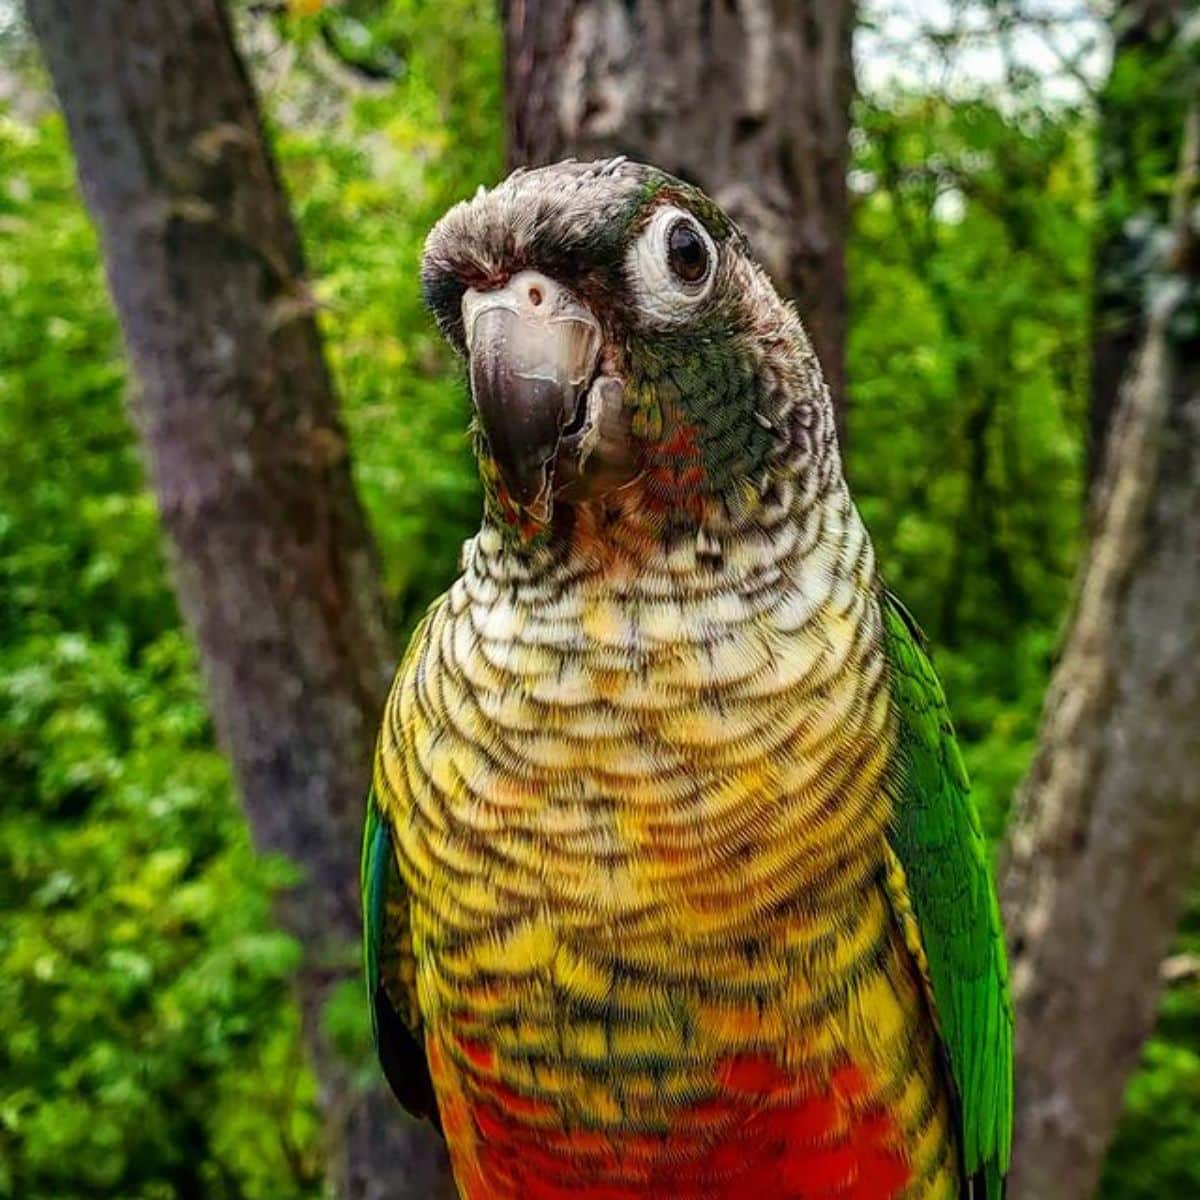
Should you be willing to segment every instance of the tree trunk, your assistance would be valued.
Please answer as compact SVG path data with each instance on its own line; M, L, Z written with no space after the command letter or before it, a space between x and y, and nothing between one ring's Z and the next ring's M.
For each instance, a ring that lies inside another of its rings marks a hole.
M1096 532L1081 581L1074 624L1048 695L1039 750L1019 800L1002 890L1007 912L1017 1013L1017 1136L1012 1200L1084 1200L1092 1195L1121 1107L1125 1084L1153 1022L1164 959L1200 858L1200 482L1200 345L1194 333L1200 266L1193 207L1200 163L1200 112L1194 103L1188 112L1170 248L1158 265L1142 344L1125 383L1096 500Z
M844 255L848 226L847 172L853 73L851 50L855 0L565 0L501 0L505 22L509 155L512 165L544 163L572 155L586 159L621 153L653 163L702 187L745 228L761 260L783 292L794 298L813 340L836 403L842 437L847 409L844 358L846 308Z
M282 853L300 865L304 879L280 899L279 918L304 948L297 993L329 1123L331 1176L338 1196L360 1198L431 1197L445 1177L441 1149L380 1089L360 1091L322 1032L321 1011L334 986L358 970L358 843L373 740L394 661L372 543L352 483L346 444L313 315L296 231L263 134L257 103L218 0L28 0L28 10L67 118L85 198L100 228L109 279L139 389L133 403L169 541L180 604L198 642L216 727L234 768L258 850Z
M1099 99L1097 162L1096 283L1093 304L1093 362L1087 457L1089 481L1094 483L1103 469L1108 433L1115 417L1121 384L1145 334L1145 308L1140 291L1148 250L1148 234L1168 221L1169 194L1161 188L1161 175L1172 171L1179 153L1182 56L1176 53L1182 25L1190 10L1192 0L1118 0L1111 17L1114 56L1111 76Z

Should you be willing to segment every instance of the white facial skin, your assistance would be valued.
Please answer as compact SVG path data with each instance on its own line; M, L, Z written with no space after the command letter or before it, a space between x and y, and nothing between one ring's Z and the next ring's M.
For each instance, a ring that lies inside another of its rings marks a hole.
M647 324L662 328L680 325L687 321L711 293L716 276L717 250L712 238L694 216L675 206L665 206L656 210L649 223L629 250L626 259L626 274L640 314ZM694 280L685 278L672 266L671 240L682 225L699 238L706 256L706 267L702 275Z

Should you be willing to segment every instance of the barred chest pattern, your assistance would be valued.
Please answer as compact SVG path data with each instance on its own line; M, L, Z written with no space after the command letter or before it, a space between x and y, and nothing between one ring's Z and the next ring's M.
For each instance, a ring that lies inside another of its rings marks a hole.
M393 820L401 872L409 890L420 1009L456 1173L468 1199L669 1196L673 1198L952 1197L960 1186L948 1100L921 986L886 881L898 868L883 840L890 804L882 783L894 742L872 551L834 459L805 486L785 480L751 525L663 543L639 538L636 514L649 508L643 496L603 531L583 513L566 553L518 552L490 525L466 547L465 572L420 630L386 718L375 787Z

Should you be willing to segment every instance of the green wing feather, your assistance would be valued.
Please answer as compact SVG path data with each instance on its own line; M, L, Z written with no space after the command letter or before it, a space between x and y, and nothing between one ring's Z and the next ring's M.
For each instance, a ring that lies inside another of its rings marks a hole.
M922 644L921 632L897 600L886 592L881 599L892 696L899 717L898 752L890 780L895 812L890 842L902 865L927 962L934 1009L958 1096L963 1158L973 1198L999 1200L1010 1159L1013 1115L1013 1014L1001 920L985 843L940 683Z
M411 1113L438 1121L437 1109L426 1057L417 1001L408 899L395 859L389 826L372 789L367 798L360 876L363 910L364 962L369 1008L376 1047L384 1074L397 1097Z

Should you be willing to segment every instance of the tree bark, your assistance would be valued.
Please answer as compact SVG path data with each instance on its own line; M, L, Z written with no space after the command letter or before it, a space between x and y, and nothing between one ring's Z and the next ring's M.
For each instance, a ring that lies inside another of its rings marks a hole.
M1118 0L1111 14L1114 59L1111 75L1099 98L1097 160L1096 282L1093 303L1092 391L1089 410L1087 463L1089 483L1095 483L1104 466L1108 433L1115 418L1121 386L1145 333L1145 308L1138 290L1147 257L1147 233L1166 222L1169 197L1161 188L1157 170L1170 171L1179 157L1181 60L1174 52L1183 23L1190 11L1190 0Z
M853 75L851 48L856 6L853 0L575 0L501 0L505 24L509 154L511 165L540 164L573 155L584 159L619 154L648 161L701 186L743 226L762 262L784 293L794 298L811 336L836 403L842 438L848 409L845 382L846 283L844 258L849 214L846 182Z
M1127 1078L1152 1027L1164 959L1200 858L1200 482L1200 344L1194 332L1200 268L1194 205L1200 157L1200 114L1192 92L1169 249L1157 266L1141 348L1126 380L1096 501L1096 531L1081 580L1074 623L1047 699L1039 750L1019 800L1001 892L1007 912L1017 1016L1017 1133L1012 1200L1086 1200L1093 1192L1120 1110Z
M83 193L101 232L109 280L138 387L132 402L169 541L181 608L197 640L218 735L231 760L258 850L283 853L300 866L304 878L280 899L279 918L304 949L297 985L303 1021L329 1123L331 1177L338 1196L360 1198L430 1197L446 1185L443 1155L432 1134L408 1122L382 1087L362 1092L322 1032L321 1011L335 985L358 972L358 844L373 741L394 661L372 542L352 484L346 441L315 323L296 230L263 134L257 103L219 0L28 0L28 13L52 75L74 145Z

